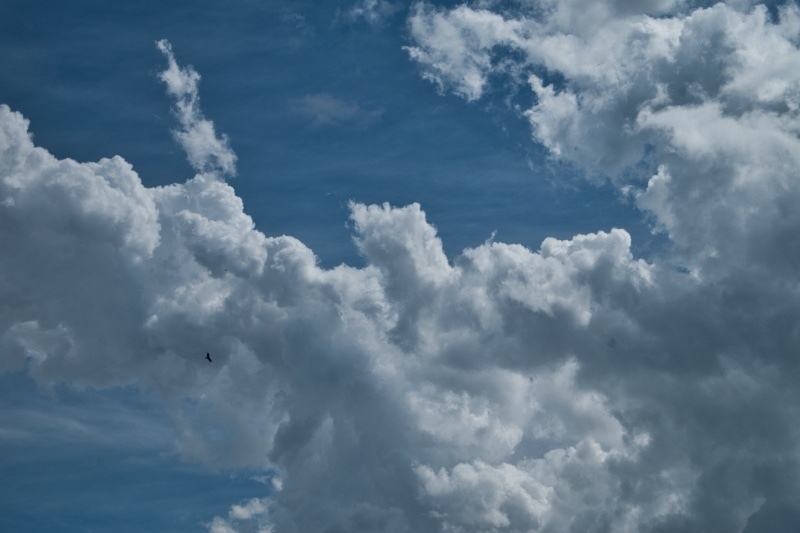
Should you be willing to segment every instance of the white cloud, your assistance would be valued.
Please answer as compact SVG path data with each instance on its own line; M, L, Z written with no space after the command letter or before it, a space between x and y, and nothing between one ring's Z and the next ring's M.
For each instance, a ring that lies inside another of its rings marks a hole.
M369 24L375 26L381 25L389 18L396 14L402 9L402 5L398 2L396 3L385 0L361 0L353 5L346 13L346 17L351 21L363 20Z
M439 86L474 101L490 89L489 80L510 71L527 72L538 101L523 114L531 124L534 139L549 149L552 156L581 168L591 179L606 179L632 197L658 230L668 234L672 246L658 262L649 266L638 291L598 309L595 298L585 300L589 327L611 319L632 344L623 349L618 334L601 328L616 353L629 350L660 368L626 380L627 370L606 357L601 360L616 369L618 384L650 383L650 394L637 385L635 399L613 394L624 403L659 397L653 408L666 412L678 399L656 384L670 374L693 368L701 373L679 389L713 412L714 425L725 419L726 401L718 401L697 390L704 374L724 361L752 378L753 393L760 397L775 381L765 368L786 368L795 329L766 325L797 318L798 291L784 289L795 284L799 258L794 247L800 223L789 206L800 200L795 178L798 161L795 61L800 60L797 7L790 3L779 8L779 18L772 22L766 8L745 3L696 8L686 3L544 2L498 13L466 6L442 10L422 6L413 15L411 56ZM665 529L741 530L760 499L754 494L726 492L723 496L709 496L723 484L721 476L735 474L711 456L708 428L694 437L685 436L683 443L704 454L701 476L692 479L689 466L679 459L660 475L685 484L662 492L682 495L682 504L659 519L639 513L631 529L639 531L647 520L660 520ZM763 444L778 456L789 455L776 428ZM593 357L577 356L585 375L608 374L593 364ZM645 431L653 438L648 449L657 449L667 427L658 424ZM722 510L711 503L715 497L739 510L721 523ZM756 468L756 447L741 443L740 453L752 459L745 468ZM672 262L689 268L691 275L669 276L664 269ZM674 420L671 429L681 432L696 422ZM515 65L501 55L505 46L517 52Z
M27 120L0 106L0 369L27 372L42 383L61 382L104 387L131 383L160 398L176 430L176 447L184 456L213 468L260 468L281 481L209 523L209 530L319 531L742 531L762 503L768 510L800 493L795 353L800 302L796 288L796 144L791 75L765 68L762 76L779 78L765 89L744 75L742 53L767 38L783 45L783 61L790 65L797 22L788 7L780 25L767 23L763 9L743 13L722 5L657 19L610 2L612 32L546 18L510 21L488 11L419 9L417 31L434 32L415 55L444 86L476 99L486 84L493 42L521 47L528 63L558 70L566 81L558 90L532 77L540 102L527 113L536 137L565 160L604 172L667 231L676 249L647 262L632 256L630 236L623 229L544 241L539 251L491 241L449 259L420 206L350 206L356 242L367 266L322 269L311 250L291 236L269 237L256 230L234 190L215 174L226 169L227 144L183 144L200 174L185 183L148 189L119 157L96 164L59 160L31 143ZM168 49L167 89L178 101L178 119L187 132L198 118L196 74L178 67ZM598 53L580 47L603 45L611 71L590 65ZM705 70L693 55L709 41L725 46L710 49ZM642 10L664 14L670 3L649 3ZM646 145L651 152L639 173L634 172ZM634 43L639 51L622 58L618 51ZM690 266L690 275L675 270L674 263Z
M265 499L254 498L242 505L232 505L227 518L215 517L208 526L210 533L235 533L238 531L256 531L259 533L272 533L273 529L267 522L268 507Z
M156 44L168 61L168 69L160 74L161 79L166 83L169 94L175 98L175 113L179 121L181 129L173 133L185 151L192 167L199 172L209 172L216 171L231 175L235 173L236 154L230 148L227 136L218 137L212 121L204 118L199 106L198 87L200 76L191 66L182 68L177 65L169 41L161 40Z
M410 20L410 29L419 46L406 48L411 57L423 66L425 78L437 83L441 89L451 88L468 100L475 100L481 96L487 81L487 76L492 67L491 50L496 45L518 45L523 41L524 25L504 18L487 10L473 10L464 5L447 12L438 11L421 2L416 5Z
M797 194L792 177L796 166L798 119L795 93L800 86L794 65L800 58L797 46L798 10L792 3L781 7L778 22L772 22L764 5L739 11L722 3L702 10L668 2L632 4L594 1L592 10L578 1L544 5L539 16L510 17L463 6L445 11L422 7L412 16L411 29L417 45L409 50L433 80L470 100L479 99L490 76L508 70L507 61L496 61L496 47L509 46L522 54L517 68L527 71L537 102L524 113L535 137L558 159L575 164L591 176L608 179L625 191L640 190L639 206L653 216L655 224L667 232L685 260L697 268L727 268L742 253L751 264L767 257L777 260L789 234L764 235L779 226L794 227L793 217L774 194L789 198ZM668 205L658 204L643 186L659 165L670 175L668 193L663 184L659 198ZM596 22L589 31L581 21L561 14L588 12ZM614 14L612 18L595 17L597 10ZM681 10L671 16L662 16L673 7ZM793 254L785 260L794 264Z

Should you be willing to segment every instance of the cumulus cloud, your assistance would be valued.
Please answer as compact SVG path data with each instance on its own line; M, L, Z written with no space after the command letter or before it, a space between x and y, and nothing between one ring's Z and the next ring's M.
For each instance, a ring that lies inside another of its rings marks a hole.
M640 405L649 444L642 453L659 448L669 414L654 414L670 406L690 406L664 388L667 383L693 398L695 410L711 409L706 423L717 426L726 416L722 412L741 398L713 399L707 394L718 386L763 398L770 386L791 394L776 384L771 371L795 372L791 357L798 292L779 288L795 286L798 257L793 243L800 235L800 222L788 206L800 200L797 184L797 69L788 66L797 61L800 12L793 3L778 7L774 18L765 6L742 2L700 8L686 2L542 2L496 12L485 6L439 9L420 3L409 22L415 44L408 51L429 80L474 102L491 88L492 77L524 73L537 101L521 115L530 122L533 139L549 149L551 156L581 169L589 179L610 181L652 221L654 230L667 233L671 248L649 267L651 286L620 305L595 311L589 324L610 318L617 326L603 332L614 352L636 354L634 366L649 359L650 370L625 379L629 371L602 357L601 361L616 368L618 385L625 388L637 383L636 401L656 401L651 408ZM661 479L680 480L685 489L667 489L674 482L664 483L664 493L680 494L662 515L644 513L640 502L629 526L614 521L614 530L655 528L659 530L743 530L749 514L762 503L754 485L733 474L729 464L711 449L737 448L751 470L767 456L788 458L781 443L795 432L775 426L762 442L733 444L734 434L714 444L708 427L682 442L705 458L688 462L673 456ZM578 356L585 377L605 374L592 357ZM722 499L737 510L720 523ZM666 276L668 265L679 265L688 275ZM723 488L726 475L735 477L739 492ZM696 423L686 420L669 422L680 432ZM642 397L642 383L650 383L650 392Z
M235 192L219 175L234 168L227 143L191 143L177 135L199 174L185 183L147 189L122 158L82 164L57 158L32 143L25 118L0 106L0 370L23 371L43 384L61 381L104 388L131 383L160 400L175 428L177 451L214 469L246 467L264 470L272 486L207 524L210 531L748 531L760 524L798 525L798 365L793 355L800 337L796 261L794 107L792 72L763 67L761 85L742 67L768 43L784 65L795 61L798 11L787 6L776 23L760 7L743 11L722 4L702 10L668 2L601 2L606 22L593 29L560 14L583 3L547 4L535 18L460 7L447 11L421 6L412 14L413 56L441 86L477 100L492 76L494 46L517 46L539 100L526 114L535 137L558 157L612 181L668 234L674 247L649 260L633 257L629 235L623 228L543 242L539 250L491 241L449 259L421 206L350 205L355 241L366 266L321 269L311 249L290 236L270 237L256 230ZM197 105L197 74L179 67L162 41L169 65L164 75L184 133L203 120Z
M766 256L790 269L796 266L797 256L783 247L797 223L783 201L798 194L793 177L797 162L797 69L791 66L800 59L797 47L798 9L793 3L781 6L774 21L765 6L731 6L721 3L708 8L695 8L683 2L543 2L537 10L518 9L516 15L462 6L447 11L420 4L410 22L415 45L408 50L428 78L472 101L482 96L490 78L509 70L507 57L501 61L498 50L511 48L519 55L514 67L526 75L537 102L524 112L536 141L548 148L552 156L577 166L594 179L607 179L635 198L639 207L652 217L655 226L669 235L683 261L695 268L728 268L739 260L757 264Z
M253 498L243 505L232 505L227 518L215 517L208 526L209 533L235 533L242 530L253 531L260 533L272 533L274 529L269 525L267 517L268 509L266 499Z

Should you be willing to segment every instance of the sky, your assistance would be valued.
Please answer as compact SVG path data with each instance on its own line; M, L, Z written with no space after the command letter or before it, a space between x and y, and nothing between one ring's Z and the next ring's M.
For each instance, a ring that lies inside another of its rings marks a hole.
M127 3L5 0L0 8L0 508L0 531L367 532L717 532L796 531L800 526L800 401L798 353L800 309L800 7L793 2L654 0L477 0L465 3L374 0Z

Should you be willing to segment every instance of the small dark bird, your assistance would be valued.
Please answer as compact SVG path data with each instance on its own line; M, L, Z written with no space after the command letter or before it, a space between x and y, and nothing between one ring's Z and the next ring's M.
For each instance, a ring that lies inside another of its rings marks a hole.
M212 360L210 356L210 353L207 353L205 359L206 359L210 362L212 362Z

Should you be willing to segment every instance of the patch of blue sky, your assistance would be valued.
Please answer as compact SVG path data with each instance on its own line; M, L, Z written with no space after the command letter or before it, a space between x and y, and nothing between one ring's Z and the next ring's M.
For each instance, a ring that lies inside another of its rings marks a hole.
M169 38L178 56L201 74L201 103L205 113L229 139L238 156L239 175L232 182L259 229L268 235L290 234L310 246L326 267L340 263L361 264L345 223L348 200L402 205L418 201L438 229L451 259L465 247L478 245L496 231L498 239L537 248L545 236L564 237L622 226L632 233L634 251L647 256L656 241L636 209L622 201L612 189L579 182L568 169L547 160L544 151L530 140L529 128L514 106L531 99L525 87L508 97L508 80L498 79L483 100L470 104L455 96L438 94L434 86L422 79L402 46L409 44L405 28L407 5L378 26L345 17L351 2L240 2L230 6L217 2L178 2L165 9L153 2L117 3L99 7L92 2L21 2L11 6L11 16L1 22L0 99L29 118L37 143L57 155L87 161L119 154L132 163L148 187L186 180L192 172L169 130L174 124L163 88L156 76L164 61L153 45L156 39ZM303 105L308 97L321 97L341 106L337 115L325 118L326 107Z
M178 455L170 452L173 432L161 409L134 388L119 388L97 391L58 385L44 391L37 389L33 382L20 375L0 376L0 480L0 531L198 531L216 515L225 515L230 503L259 494L266 496L271 490L264 477L248 471L231 471L221 475L196 464L182 461Z

